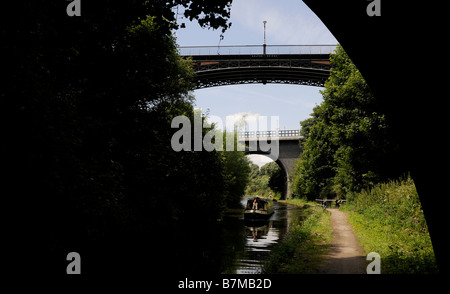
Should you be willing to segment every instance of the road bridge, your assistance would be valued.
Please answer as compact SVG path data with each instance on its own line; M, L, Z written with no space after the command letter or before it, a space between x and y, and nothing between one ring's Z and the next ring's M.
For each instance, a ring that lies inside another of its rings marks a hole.
M287 199L291 197L292 193L291 179L290 177L294 171L296 161L300 156L300 149L299 144L300 134L300 130L281 130L277 131L242 132L238 133L238 141L243 142L246 146L245 154L259 154L267 156L272 159L278 164L285 174L285 186L283 199ZM272 151L262 151L260 147L260 141L274 141L272 140L278 141L278 156L273 156ZM257 148L251 148L251 142L256 142L252 144Z
M238 84L272 83L305 85L322 87L329 76L331 68L329 56L335 49L337 45L243 45L239 46L183 46L178 49L182 56L193 58L197 82L197 89Z

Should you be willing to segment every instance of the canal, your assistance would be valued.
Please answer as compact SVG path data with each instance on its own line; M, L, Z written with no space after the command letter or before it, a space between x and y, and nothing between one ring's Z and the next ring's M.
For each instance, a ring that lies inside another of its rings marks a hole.
M225 274L256 274L261 273L263 263L274 246L282 240L286 234L290 226L302 220L304 214L303 209L296 206L275 202L274 205L275 212L268 220L255 222L245 221L243 215L243 209L234 209L226 211L222 221L221 228L218 230L220 242L216 243L219 247L217 251L219 255L216 260L217 272ZM247 199L244 197L241 204L245 205Z

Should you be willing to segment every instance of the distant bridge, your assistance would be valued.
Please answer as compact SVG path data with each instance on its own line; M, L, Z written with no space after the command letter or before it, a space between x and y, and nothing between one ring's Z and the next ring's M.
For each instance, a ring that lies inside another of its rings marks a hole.
M276 131L253 131L239 132L238 135L239 140L242 141L249 139L270 138L274 137L273 138L281 140L298 140L300 137L300 130L280 130Z
M240 46L184 46L179 48L180 55L193 58L197 81L197 89L237 84L274 83L306 85L322 87L329 76L331 68L329 55L336 49L337 45L244 45Z
M244 142L247 147L250 147L251 143L256 141L256 150L251 151L246 148L246 154L257 154L266 155L271 159L270 152L264 151L261 150L259 142L262 141L278 141L279 150L277 158L271 158L278 164L285 174L285 186L283 198L285 199L290 198L292 191L290 175L293 173L296 161L300 156L300 149L299 144L300 134L300 130L279 130L277 131L264 131L242 132L238 133L238 141Z

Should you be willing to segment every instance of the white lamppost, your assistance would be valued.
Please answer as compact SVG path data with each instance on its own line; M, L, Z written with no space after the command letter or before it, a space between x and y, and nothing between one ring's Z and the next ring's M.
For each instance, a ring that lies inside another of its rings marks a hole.
M266 25L267 21L264 20L263 22L264 26L264 39L263 50L263 54L266 55Z

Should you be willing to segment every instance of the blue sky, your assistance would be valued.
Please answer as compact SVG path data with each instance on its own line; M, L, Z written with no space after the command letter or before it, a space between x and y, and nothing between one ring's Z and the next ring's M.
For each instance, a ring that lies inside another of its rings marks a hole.
M202 45L209 46L226 45L257 45L263 43L263 20L267 20L266 31L267 45L308 45L337 44L337 41L315 14L301 0L233 0L230 20L233 26L224 33L224 39L220 41L221 30L203 29L195 22L191 22L179 15L178 22L186 24L186 28L176 31L177 43L181 46L195 46ZM237 116L245 114L264 116L278 116L280 129L300 129L299 122L309 117L314 106L322 101L322 95L318 92L324 88L295 85L266 84L267 85L237 85L216 87L197 90L193 93L196 99L195 108L201 108L205 113L208 108L210 115L220 116L225 123L225 117L230 115Z

